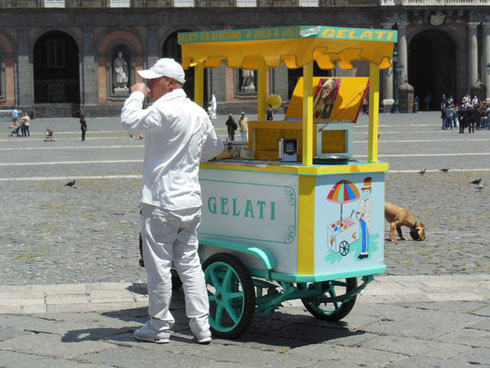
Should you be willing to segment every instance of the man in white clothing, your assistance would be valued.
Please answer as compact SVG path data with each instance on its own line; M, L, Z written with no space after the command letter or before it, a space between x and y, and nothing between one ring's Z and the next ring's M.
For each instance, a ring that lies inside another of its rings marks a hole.
M143 255L148 280L149 308L150 321L133 333L136 339L161 343L169 343L170 331L175 321L169 309L172 292L171 287L171 268L173 263L183 283L186 305L186 312L191 330L198 343L209 343L211 339L208 317L209 305L204 276L197 251L198 247L197 231L201 217L201 192L198 176L200 161L208 161L223 151L223 145L216 133L204 109L188 99L182 87L185 81L185 74L180 64L170 58L161 58L148 70L137 71L139 75L147 80L148 90L144 83L137 83L131 87L130 94L122 109L121 124L131 135L144 134L145 152L141 195ZM149 91L153 104L143 110L143 102Z

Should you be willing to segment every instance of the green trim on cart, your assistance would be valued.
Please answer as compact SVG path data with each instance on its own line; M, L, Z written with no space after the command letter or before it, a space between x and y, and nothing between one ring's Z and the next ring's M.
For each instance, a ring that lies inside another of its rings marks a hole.
M379 274L383 274L386 270L386 265L379 265L381 266L363 269L357 269L352 271L333 273L328 273L317 275L300 275L290 274L260 270L253 268L248 268L252 276L266 278L270 277L271 280L289 282L297 283L330 281L333 280L344 279L354 277L359 277Z
M226 240L203 238L199 237L199 244L205 245L214 246L237 251L250 254L255 256L261 260L266 270L260 270L264 278L269 279L268 275L271 269L277 267L277 262L273 255L268 251L257 247L242 243Z

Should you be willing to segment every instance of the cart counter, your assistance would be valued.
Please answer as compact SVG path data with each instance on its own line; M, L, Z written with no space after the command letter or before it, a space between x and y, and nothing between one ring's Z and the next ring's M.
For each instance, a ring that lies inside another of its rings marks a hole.
M322 165L304 166L296 162L256 160L229 160L215 161L201 165L200 175L203 203L203 219L199 231L201 243L200 252L204 258L224 250L215 245L221 245L229 252L239 254L242 261L259 275L263 270L274 273L274 279L297 282L319 281L383 273L385 269L383 262L384 174L388 169L388 164L353 161L340 165ZM274 261L269 266L270 270L265 270L268 266L253 254L240 254L241 246L254 247L268 253Z

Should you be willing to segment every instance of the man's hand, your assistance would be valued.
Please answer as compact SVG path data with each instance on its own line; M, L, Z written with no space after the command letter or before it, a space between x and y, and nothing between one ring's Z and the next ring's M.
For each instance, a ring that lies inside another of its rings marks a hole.
M131 86L130 91L131 93L136 91L140 91L141 92L146 96L148 95L147 88L146 84L145 84L141 82L139 83L137 83Z

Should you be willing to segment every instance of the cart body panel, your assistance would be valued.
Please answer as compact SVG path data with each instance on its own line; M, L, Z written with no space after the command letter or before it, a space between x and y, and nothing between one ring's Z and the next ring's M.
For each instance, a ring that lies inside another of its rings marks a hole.
M225 252L237 255L252 272L268 279L272 277L287 281L298 280L327 280L339 277L370 275L384 272L385 268L383 262L384 172L374 171L368 169L378 170L384 166L367 164L355 167L362 172L327 173L322 175L321 170L315 174L307 175L296 174L282 165L284 172L262 171L264 167L247 166L243 164L232 169L223 169L223 165L216 163L201 168L200 179L203 200L202 221L199 231L201 257L205 259L216 253ZM340 182L347 183L358 193L344 204L326 199ZM338 223L342 215L346 228L336 233L332 225ZM339 254L340 242L349 242L348 254ZM337 237L337 244L331 242L332 236ZM263 250L264 254L256 253L257 248ZM363 242L367 249L363 252ZM365 257L358 257L365 253Z

